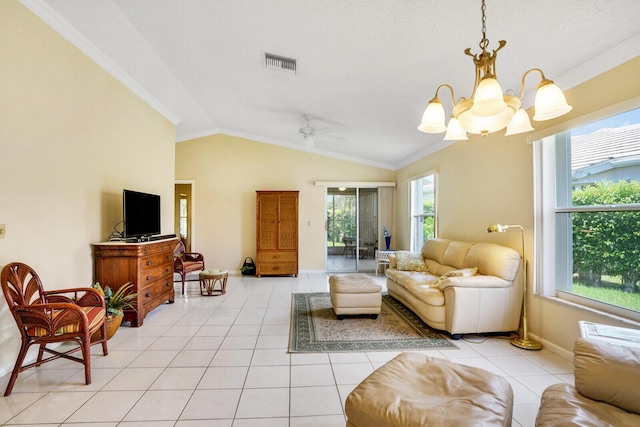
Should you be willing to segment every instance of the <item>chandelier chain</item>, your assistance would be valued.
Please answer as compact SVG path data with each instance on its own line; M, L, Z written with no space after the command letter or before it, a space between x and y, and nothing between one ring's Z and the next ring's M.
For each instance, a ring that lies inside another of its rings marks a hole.
M481 13L482 11L482 35L483 35L482 39L479 44L479 46L483 51L484 52L488 46L489 42L489 41L486 37L486 7L485 0L482 0Z

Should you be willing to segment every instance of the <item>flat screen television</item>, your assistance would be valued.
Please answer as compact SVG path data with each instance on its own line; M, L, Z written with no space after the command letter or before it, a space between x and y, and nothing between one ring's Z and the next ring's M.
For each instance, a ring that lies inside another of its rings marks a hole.
M124 189L123 192L123 207L124 239L149 237L160 234L161 230L160 215L160 196L146 193Z

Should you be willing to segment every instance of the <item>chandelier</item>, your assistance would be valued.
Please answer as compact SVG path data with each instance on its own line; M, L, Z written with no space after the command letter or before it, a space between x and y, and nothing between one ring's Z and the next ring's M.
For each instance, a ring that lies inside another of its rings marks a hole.
M486 37L486 9L485 0L482 0L482 37L479 46L483 51L478 55L471 54L471 48L467 48L463 53L472 57L475 65L475 80L471 99L460 98L456 104L453 89L449 84L443 84L438 87L434 98L430 100L418 129L423 132L430 133L446 132L444 140L468 140L467 133L484 135L500 131L506 127L505 137L534 130L527 113L521 106L521 100L524 94L525 77L532 72L539 72L541 80L537 87L534 104L535 112L533 119L537 121L549 120L564 115L572 109L567 103L563 93L551 80L547 79L539 68L532 68L523 74L521 82L521 92L519 97L508 93L504 93L497 80L496 65L497 52L506 45L506 41L500 39L498 48L491 53L486 50L490 42ZM442 87L450 89L453 108L449 123L445 127L445 112L438 94Z

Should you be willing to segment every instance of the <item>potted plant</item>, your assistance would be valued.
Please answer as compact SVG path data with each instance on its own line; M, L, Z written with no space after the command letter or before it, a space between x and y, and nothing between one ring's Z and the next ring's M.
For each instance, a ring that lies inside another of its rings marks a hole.
M133 303L137 297L137 293L129 293L127 292L134 284L127 283L119 288L115 293L108 285L103 288L98 282L91 286L100 292L105 301L107 334L107 340L112 337L120 326L123 319L125 309L131 309L135 310ZM97 330L92 337L92 341L101 336L101 331Z

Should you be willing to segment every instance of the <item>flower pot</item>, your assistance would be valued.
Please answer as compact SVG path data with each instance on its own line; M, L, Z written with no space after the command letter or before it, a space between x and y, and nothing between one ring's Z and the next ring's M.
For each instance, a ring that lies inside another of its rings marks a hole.
M118 315L108 314L105 319L106 325L107 340L113 337L117 331L121 324L123 320L124 315ZM101 338L102 334L101 333L101 329L98 329L91 337L91 342L95 341Z

